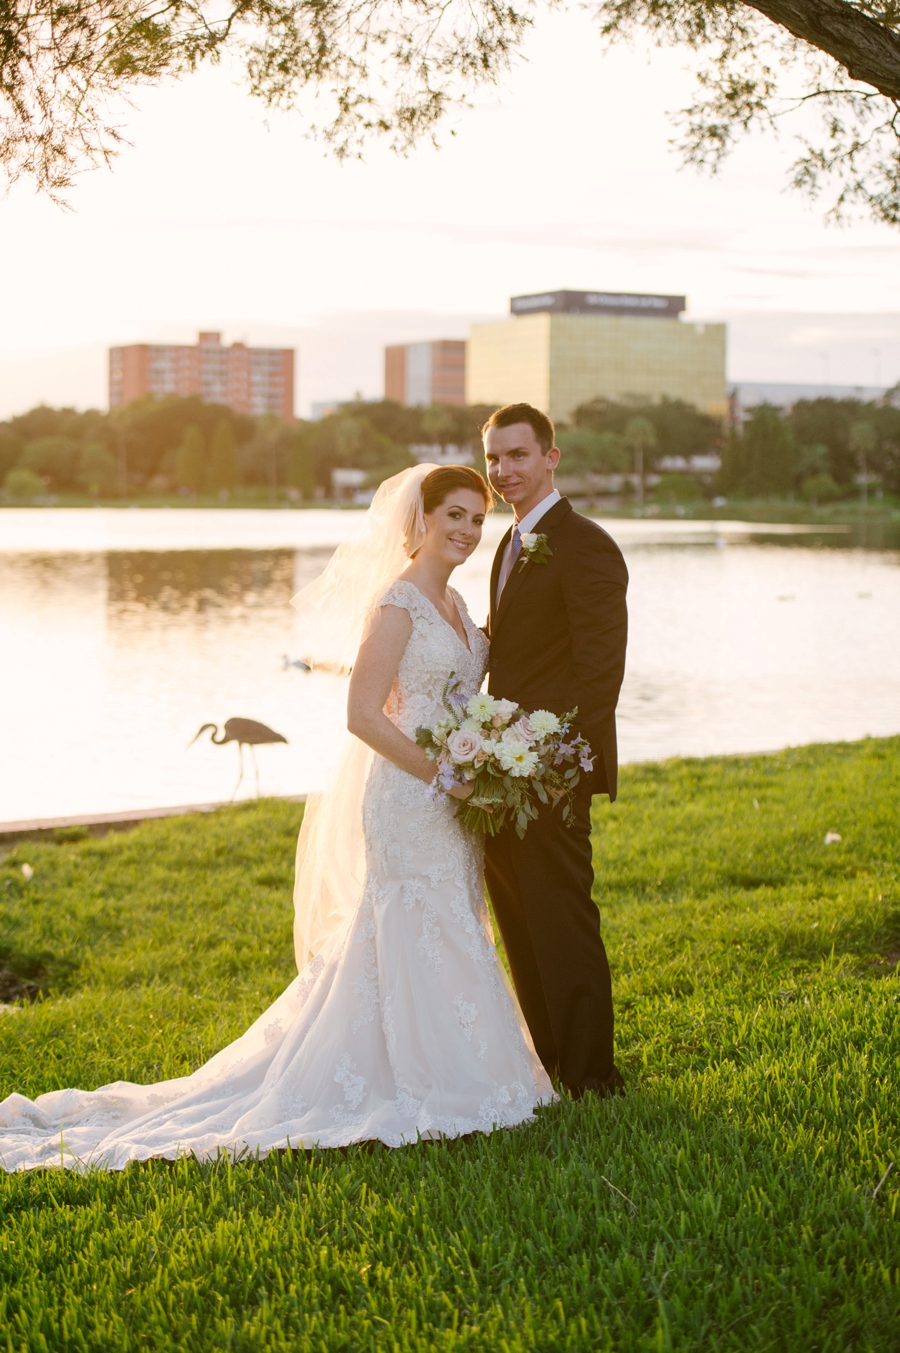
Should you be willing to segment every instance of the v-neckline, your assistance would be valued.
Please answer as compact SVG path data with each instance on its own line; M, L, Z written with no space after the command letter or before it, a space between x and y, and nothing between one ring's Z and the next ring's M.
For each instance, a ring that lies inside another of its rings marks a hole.
M461 612L454 596L454 604L458 618L467 636L465 640L458 633L452 623L443 616L433 601L414 583L409 580L405 580L412 586L434 611L438 617L451 631L457 640L471 657L472 651L468 639L468 632Z

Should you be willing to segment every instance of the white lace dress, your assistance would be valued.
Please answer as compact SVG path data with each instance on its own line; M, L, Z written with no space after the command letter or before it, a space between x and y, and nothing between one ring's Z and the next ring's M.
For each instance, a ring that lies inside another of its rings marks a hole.
M159 1157L263 1154L288 1145L329 1147L376 1138L392 1148L424 1138L484 1132L529 1121L536 1106L554 1097L494 947L483 895L481 847L454 820L454 802L434 802L425 784L376 755L366 787L364 809L367 873L359 908L326 947L246 1033L190 1076L145 1087L119 1081L92 1092L71 1089L49 1092L33 1101L13 1093L0 1106L0 1165L7 1170L52 1166L122 1168L130 1161ZM413 583L398 581L383 599L408 611L413 627L386 712L407 735L443 717L442 692L452 671L467 695L479 690L487 664L487 642L454 592L468 638L468 648Z

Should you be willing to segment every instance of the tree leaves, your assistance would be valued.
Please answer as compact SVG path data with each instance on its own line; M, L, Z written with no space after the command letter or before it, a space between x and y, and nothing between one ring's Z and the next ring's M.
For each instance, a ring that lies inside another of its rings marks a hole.
M228 51L244 64L250 91L269 107L301 110L310 133L321 137L338 157L357 156L370 136L385 137L400 154L435 134L441 119L480 85L498 81L533 21L535 0L514 4L490 0L233 0L221 7L194 0L0 0L0 163L11 180L26 174L53 197L62 198L80 168L111 159L124 137L114 111L137 86L184 74ZM742 135L755 128L777 129L788 115L811 104L822 110L822 135L812 141L800 135L800 151L790 171L791 186L815 198L830 188L837 193L828 214L838 220L859 209L890 225L900 224L900 10L899 0L753 0L595 0L600 37L607 43L643 32L662 45L681 44L704 54L696 100L677 115L677 146L686 162L716 171Z

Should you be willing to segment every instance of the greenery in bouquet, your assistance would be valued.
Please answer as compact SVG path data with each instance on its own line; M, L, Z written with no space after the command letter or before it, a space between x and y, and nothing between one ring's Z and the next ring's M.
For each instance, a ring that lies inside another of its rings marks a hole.
M443 798L455 787L473 784L473 793L459 804L456 816L467 830L494 835L511 819L521 839L531 821L537 817L540 804L559 810L570 826L572 800L582 772L593 770L591 748L584 738L572 731L577 709L559 717L546 709L527 713L515 702L479 693L466 700L459 692L454 673L442 693L447 715L432 728L418 728L415 741L438 766L432 791Z

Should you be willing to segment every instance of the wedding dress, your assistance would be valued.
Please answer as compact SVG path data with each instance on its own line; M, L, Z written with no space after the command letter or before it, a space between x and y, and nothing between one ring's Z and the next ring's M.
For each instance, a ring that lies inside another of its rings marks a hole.
M356 904L271 1007L245 1033L190 1076L147 1086L118 1081L92 1092L68 1089L43 1094L34 1101L13 1093L0 1106L0 1165L8 1171L48 1166L123 1168L129 1161L182 1156L255 1155L286 1147L338 1147L372 1138L395 1148L421 1138L450 1137L524 1123L553 1095L496 952L484 899L481 843L461 829L454 816L455 800L434 800L429 786L377 755L371 755L361 804L366 867ZM443 717L442 695L452 673L466 697L480 689L487 663L487 641L454 591L468 645L411 582L396 581L381 601L408 611L413 627L386 711L407 736Z

